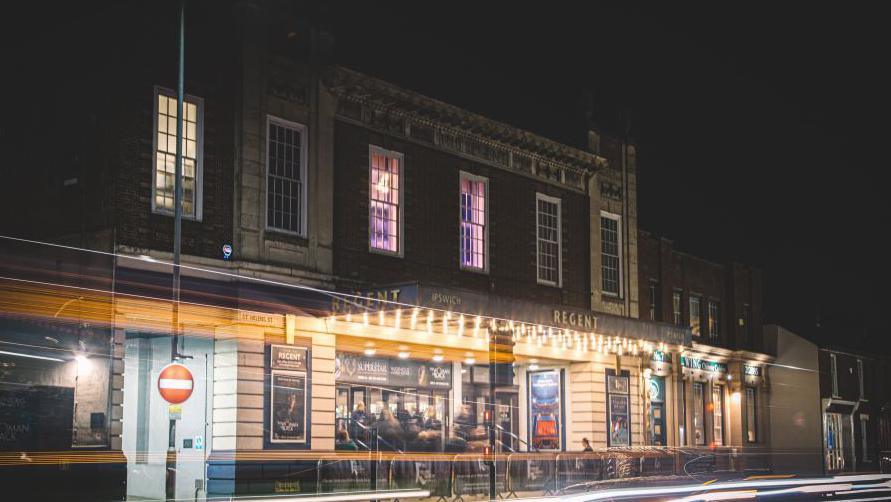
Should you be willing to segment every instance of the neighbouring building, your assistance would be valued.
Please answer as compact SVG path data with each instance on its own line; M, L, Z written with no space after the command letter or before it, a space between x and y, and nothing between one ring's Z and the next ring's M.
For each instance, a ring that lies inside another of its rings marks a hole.
M888 456L891 449L891 396L888 383L889 371L889 361L877 355L859 353L831 347L820 347L818 352L819 374L820 408L822 415L822 444L825 473L852 472L874 472L879 470L881 458Z
M819 349L817 345L777 325L764 325L765 349L776 356L770 371L771 383L769 408L771 457L773 469L779 473L798 473L802 475L820 475L824 473L823 424L820 396L820 380Z
M648 425L651 434L663 444L682 446L744 447L750 450L744 461L748 469L770 465L767 455L755 455L757 451L767 452L771 436L770 408L773 354L765 350L762 340L761 303L761 273L757 268L734 262L719 264L676 250L670 240L641 231L638 241L639 267L639 289L641 293L640 318L687 328L692 331L692 344L670 361L655 358L650 362L652 389L665 389L662 403L650 404Z

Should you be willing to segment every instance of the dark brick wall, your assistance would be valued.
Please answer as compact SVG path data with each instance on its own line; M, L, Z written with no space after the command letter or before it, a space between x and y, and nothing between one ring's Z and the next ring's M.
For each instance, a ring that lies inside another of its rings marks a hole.
M216 258L220 257L222 244L231 242L233 225L234 145L235 98L239 73L235 65L236 37L221 35L233 22L224 12L216 12L214 22L188 26L185 93L203 99L203 217L201 221L183 220L182 253ZM160 38L154 48L141 47L133 59L142 63L129 73L122 88L115 95L118 105L114 120L118 126L107 154L116 185L114 204L118 244L130 246L173 251L173 217L151 213L153 153L153 89L155 85L172 89L176 86L176 56L175 37L166 40Z
M587 308L589 295L589 264L587 227L588 197L530 179L365 129L348 123L337 122L335 134L335 272L344 279L370 285L410 281L416 281L532 300L552 304L565 304ZM400 258L371 253L368 249L368 158L369 144L404 153L404 257ZM490 270L487 274L459 270L458 197L459 174L461 170L489 178ZM563 289L536 284L535 206L535 191L562 199Z
M650 292L649 287L652 280L658 283L657 293L661 308L659 320L673 323L672 295L675 290L682 291L682 322L688 326L690 317L689 300L691 294L701 296L701 341L712 343L707 337L708 301L713 300L719 302L719 337L717 344L731 348L764 351L761 333L762 319L761 273L758 269L739 263L718 264L675 250L670 240L656 237L641 230L638 241L639 267L639 287L641 298L640 319L649 319ZM743 313L745 304L749 305L750 310L748 331L738 325Z

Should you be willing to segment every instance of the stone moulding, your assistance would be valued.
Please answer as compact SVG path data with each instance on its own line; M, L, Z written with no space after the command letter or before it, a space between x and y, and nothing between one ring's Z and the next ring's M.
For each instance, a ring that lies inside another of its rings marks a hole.
M574 191L587 192L587 180L599 170L608 166L605 158L502 123L345 68L332 67L323 76L323 84L338 98L337 113L338 118L436 147L468 158L511 171L541 179Z

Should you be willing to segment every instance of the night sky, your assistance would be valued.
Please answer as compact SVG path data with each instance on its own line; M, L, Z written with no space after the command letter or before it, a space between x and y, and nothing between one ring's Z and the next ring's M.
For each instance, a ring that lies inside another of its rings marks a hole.
M584 109L592 109L599 126L620 135L624 116L631 120L631 136L639 146L639 211L641 228L674 240L677 249L716 260L736 259L761 267L765 277L765 317L820 342L854 348L889 348L890 333L882 316L890 301L885 240L889 212L887 146L891 85L887 72L891 34L884 13L866 6L801 4L651 3L608 2L587 6L583 2L511 4L405 2L369 5L340 3L331 10L340 63L481 113L577 146L584 145Z
M463 107L576 146L584 146L587 109L606 133L623 134L623 123L631 122L630 135L639 147L639 211L641 228L674 240L677 249L715 260L736 259L761 267L765 277L765 317L824 344L891 351L891 334L882 317L891 300L885 233L889 227L888 157L891 80L888 75L891 36L886 13L874 4L760 3L618 2L514 3L464 2L323 2L321 18L330 25L336 40L336 62ZM0 41L6 53L24 57L37 46L48 47L54 23L69 24L71 17L89 18L88 3L71 3L53 11L45 4L24 2L7 8ZM173 1L154 4L168 8L175 9ZM27 80L27 74L3 77Z

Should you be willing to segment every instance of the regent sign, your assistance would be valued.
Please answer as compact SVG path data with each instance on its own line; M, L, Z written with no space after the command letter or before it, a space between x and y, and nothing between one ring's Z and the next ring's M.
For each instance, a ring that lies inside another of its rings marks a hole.
M593 315L577 313L577 312L555 309L553 311L553 320L556 325L569 326L581 329L592 330L596 328L596 317Z

